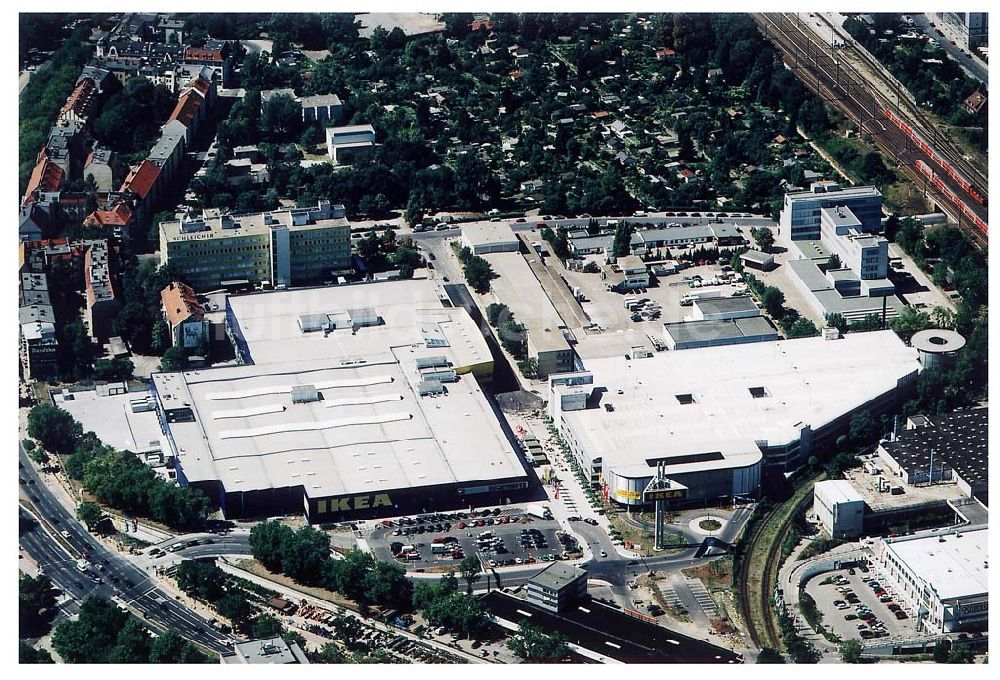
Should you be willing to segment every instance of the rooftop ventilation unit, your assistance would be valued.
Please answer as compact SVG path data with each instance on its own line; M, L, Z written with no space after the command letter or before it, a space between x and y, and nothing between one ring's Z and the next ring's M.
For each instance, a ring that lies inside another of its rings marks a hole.
M292 403L305 403L314 402L319 400L319 393L317 389L314 385L308 384L310 385L298 385L292 386L291 395Z

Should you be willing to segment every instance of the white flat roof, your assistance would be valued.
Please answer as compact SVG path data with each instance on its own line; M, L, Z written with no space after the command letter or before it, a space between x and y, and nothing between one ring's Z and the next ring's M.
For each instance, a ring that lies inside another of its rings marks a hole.
M406 348L393 353L366 356L364 363L347 365L328 359L154 374L153 379L161 406L167 410L189 407L194 421L169 423L182 471L189 482L220 480L228 492L302 486L310 498L520 477L525 473L474 377L466 375L446 385L447 393L436 397L420 397L416 390L421 378L414 358ZM292 386L314 385L323 399L304 403L292 403Z
M815 484L814 493L833 503L864 502L863 498L848 480L825 480Z
M528 339L535 351L540 352L571 350L560 328L565 324L523 256L516 252L484 253L482 256L499 276L491 281L491 290L494 297L512 312L514 320L524 325L527 331Z
M884 539L886 549L893 553L899 561L934 588L941 600L985 595L988 591L988 576L985 564L988 559L988 529L983 527L970 530Z
M228 303L235 316L254 362L260 364L293 360L336 359L369 356L403 348L414 356L445 356L457 367L468 367L492 362L492 356L479 329L463 307L444 307L441 298L446 296L442 288L429 279L411 279L269 292L228 297ZM334 331L325 336L322 331L303 333L299 325L299 316L324 315L360 308L373 308L381 321L380 325ZM429 340L436 346L427 347Z
M518 240L508 222L476 222L463 225L461 231L463 239L474 245L509 244L517 244Z
M582 446L603 459L604 467L648 466L647 459L671 455L719 451L732 454L757 452L756 441L765 446L781 446L799 439L805 426L817 429L896 387L899 380L918 371L917 351L908 347L891 331L849 334L838 340L825 340L820 337L656 353L650 358L626 360L622 354L585 360L586 368L594 374L594 387L605 386L600 407L561 414ZM754 397L750 388L763 388L765 397ZM682 404L679 396L690 395L694 403ZM603 408L604 403L613 403L613 412Z

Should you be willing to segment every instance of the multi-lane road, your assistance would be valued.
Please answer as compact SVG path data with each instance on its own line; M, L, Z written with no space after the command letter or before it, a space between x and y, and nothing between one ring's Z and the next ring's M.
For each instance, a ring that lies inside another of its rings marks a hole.
M29 512L42 522L20 535L20 546L71 600L61 607L66 614L74 614L80 602L92 594L113 599L138 613L147 625L163 630L173 630L188 639L218 653L231 653L232 649L223 636L214 631L206 620L186 607L160 588L150 574L124 557L106 547L84 529L57 499L34 468L23 449L19 447L20 476L33 483L22 485L25 495L22 513ZM77 559L86 559L90 566L86 575L77 569Z

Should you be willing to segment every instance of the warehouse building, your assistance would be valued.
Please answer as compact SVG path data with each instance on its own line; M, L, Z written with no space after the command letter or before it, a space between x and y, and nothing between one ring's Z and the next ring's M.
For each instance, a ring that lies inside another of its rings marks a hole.
M847 480L826 480L814 484L814 500L813 509L826 533L834 539L847 540L857 539L862 534L865 512L865 501Z
M526 471L476 378L492 374L492 358L480 331L464 309L451 307L436 284L423 279L229 296L226 320L243 366L152 375L153 389L160 423L180 482L204 490L229 518L247 518L304 511L309 522L326 522L500 503L515 498L529 486Z
M519 241L508 223L504 222L478 222L463 225L461 231L463 245L469 248L474 255L481 255L500 252L519 252Z
M321 200L316 207L284 208L267 212L236 215L210 210L198 218L162 222L159 227L160 251L164 265L171 264L175 272L197 291L205 291L223 287L223 282L240 281L277 287L320 283L349 268L351 259L350 229L343 206Z
M752 299L748 296L741 296L737 297L726 297L697 299L693 301L691 317L692 321L709 321L751 318L760 316L760 310Z
M920 532L910 535L875 539L872 549L873 559L881 582L916 622L919 629L929 634L985 630L988 622L988 530L985 526Z
M741 264L745 267L766 271L774 268L774 257L772 255L755 250L748 250L739 255Z
M887 472L909 485L956 484L967 496L984 499L988 492L988 408L978 408L972 410L940 415L914 417L909 420L907 429L899 433L893 441L882 442L878 449L878 455Z
M721 497L756 494L763 467L776 472L794 470L812 454L828 450L856 413L867 409L875 418L894 409L911 391L919 369L915 350L906 346L891 330L830 339L820 337L658 353L646 358L627 358L621 355L586 360L586 371L549 377L549 410L574 456L595 485L603 485L608 498L626 506L644 505L643 493L659 461L668 465L668 478L688 488L687 504Z
M538 361L538 375L543 378L548 375L572 370L574 358L573 350L564 334L565 324L530 266L522 255L516 252L493 252L483 256L498 275L491 283L491 294L497 302L506 305L513 316L514 321L524 326L527 354ZM505 320L501 320L498 336L506 332L503 326Z
M689 321L664 324L664 340L668 350L679 350L773 341L780 339L779 334L767 319L759 316L746 318L719 320Z

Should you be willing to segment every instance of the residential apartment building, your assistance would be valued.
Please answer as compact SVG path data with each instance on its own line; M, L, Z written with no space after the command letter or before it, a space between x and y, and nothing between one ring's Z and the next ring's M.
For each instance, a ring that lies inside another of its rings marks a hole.
M25 378L38 380L54 377L58 374L57 357L58 345L55 334L54 315L50 300L46 274L22 273L20 278L19 293L19 349L22 371Z
M121 303L117 295L113 280L109 246L106 241L95 241L87 248L84 259L85 299L86 297L85 318L91 337L97 340L106 340L113 335L113 323L121 307Z
M195 292L192 288L178 281L174 281L161 291L161 301L165 318L169 328L172 345L178 348L195 348L208 342L210 322L206 319L204 306L198 302Z
M549 610L557 612L562 611L587 598L587 572L571 565L567 565L560 562L554 562L530 579L525 586L525 596L527 601Z
M821 213L823 208L841 206L849 208L860 222L859 230L868 233L877 233L881 231L881 215L882 195L875 186L862 186L843 188L836 182L826 181L813 183L807 191L794 192L785 194L784 203L779 219L779 228L785 230L792 240L818 240L821 236Z
M198 291L221 287L223 281L245 280L250 283L288 286L322 282L350 266L350 227L345 217L344 207L322 200L317 206L306 208L288 208L267 212L237 215L206 211L202 217L160 223L160 250L163 264L172 264L179 275Z

